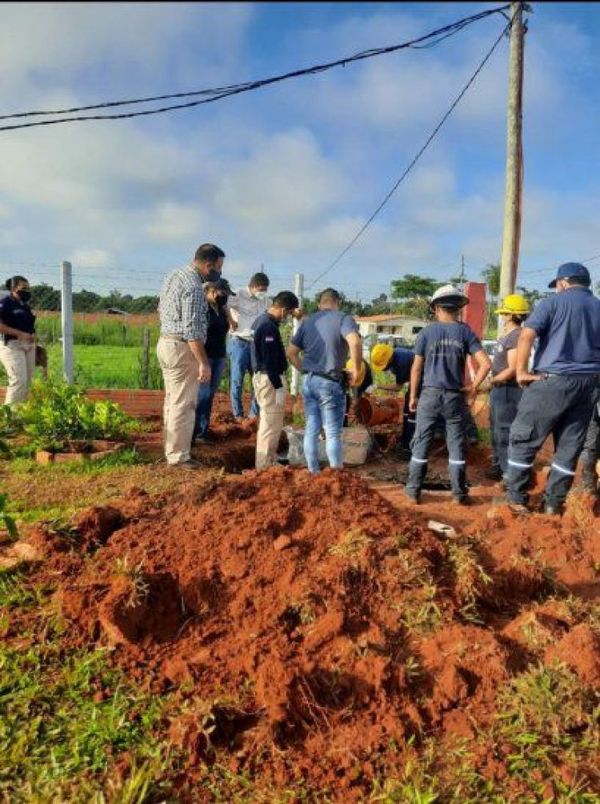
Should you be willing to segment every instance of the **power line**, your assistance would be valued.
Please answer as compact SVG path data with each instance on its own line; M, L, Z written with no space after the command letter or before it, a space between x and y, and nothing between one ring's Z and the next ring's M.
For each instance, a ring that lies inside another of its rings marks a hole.
M321 73L336 67L409 48L431 47L478 21L495 14L502 13L510 7L510 3L501 7L487 10L462 19L413 40L394 45L372 49L330 62L305 68L268 78L223 87L125 100L103 102L98 104L55 110L41 110L16 113L0 116L0 120L67 114L84 111L153 102L170 99L199 96L208 96L198 100L135 112L127 112L116 114L85 115L1 126L0 131L4 131L70 122L105 119L121 119L158 114L177 109L189 108L217 101L230 96L254 90L294 78Z
M473 74L420 149L391 189L365 223L349 243L323 272L309 285L308 289L335 267L345 255L353 246L388 202L400 185L408 175L426 150L477 77L491 56L502 39L509 31L512 23L509 21Z

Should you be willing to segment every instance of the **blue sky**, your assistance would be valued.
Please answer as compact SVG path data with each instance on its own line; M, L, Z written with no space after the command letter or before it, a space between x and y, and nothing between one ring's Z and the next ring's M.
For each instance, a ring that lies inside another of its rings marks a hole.
M304 271L309 286L350 240L418 150L500 32L504 20L496 14L432 49L400 52L193 109L133 121L93 122L2 133L0 180L0 263L5 274L24 273L33 281L56 282L56 266L63 258L73 261L75 288L154 294L168 269L187 262L199 242L215 241L228 253L225 274L238 285L263 264L278 289L292 286L295 271ZM4 3L0 41L0 66L3 74L2 113L206 87L264 77L410 38L497 4L463 3L89 3ZM424 157L358 244L311 292L327 283L365 301L389 290L390 281L408 272L445 279L456 273L464 253L468 279L478 280L482 269L501 255L508 43L504 41ZM600 280L600 166L599 3L533 3L526 43L524 131L525 181L520 284L542 288L557 264L599 255L589 265Z

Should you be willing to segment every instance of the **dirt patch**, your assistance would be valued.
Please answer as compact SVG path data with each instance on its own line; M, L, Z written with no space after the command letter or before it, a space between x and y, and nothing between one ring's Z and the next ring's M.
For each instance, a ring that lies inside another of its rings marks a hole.
M188 752L188 774L214 758L237 771L260 765L261 778L285 784L293 768L318 787L334 786L338 800L356 800L366 793L375 770L370 759L392 743L418 742L425 736L471 738L495 717L497 691L516 673L539 661L567 661L575 650L584 658L570 665L585 683L596 683L599 656L597 639L590 625L545 599L550 595L587 595L598 577L590 550L595 522L584 513L557 521L536 515L523 523L505 507L480 512L451 538L432 532L415 508L391 505L354 472L325 470L315 478L302 469L275 468L215 479L208 485L192 478L179 494L137 497L111 509L94 509L76 520L79 545L94 544L93 551L55 554L54 573L68 556L68 571L57 590L57 600L70 624L68 639L77 644L114 645L113 657L134 678L156 690L182 685L204 702L202 711L172 721L171 738Z

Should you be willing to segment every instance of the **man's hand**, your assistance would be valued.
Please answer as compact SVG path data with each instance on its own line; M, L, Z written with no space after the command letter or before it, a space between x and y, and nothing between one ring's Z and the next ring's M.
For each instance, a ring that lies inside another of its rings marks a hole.
M236 331L238 328L238 322L232 317L230 317L229 322L230 331Z
M349 378L351 387L357 387L359 384L359 372L354 366L348 370Z
M475 401L477 394L477 388L473 385L468 385L461 388L461 390L465 395L465 399L469 407Z
M409 411L413 413L416 412L417 408L418 399L415 397L411 396L409 400Z
M295 308L291 313L292 317L297 320L300 321L304 316L304 311L300 308Z
M211 368L209 362L200 362L199 365L198 381L203 384L209 383L211 379Z
M516 375L517 382L520 387L524 387L532 383L543 379L542 375L534 374L524 371L517 370Z
M35 336L30 333L20 332L17 336L18 339L26 343L34 343L35 339Z

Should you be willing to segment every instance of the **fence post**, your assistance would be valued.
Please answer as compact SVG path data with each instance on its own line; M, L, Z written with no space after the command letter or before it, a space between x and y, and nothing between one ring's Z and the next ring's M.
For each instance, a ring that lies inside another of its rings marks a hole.
M63 370L63 375L64 379L67 383L72 384L74 380L73 345L73 320L72 297L72 267L70 262L64 261L61 264L61 319Z
M148 327L144 327L143 334L142 364L141 380L142 388L147 389L149 388L149 371L150 349L150 333Z
M304 273L297 273L295 276L295 294L298 298L300 307L302 307L304 286ZM291 390L291 395L295 398L299 395L300 374L296 368L292 367ZM295 335L299 327L299 322L295 317L293 320L293 335Z

